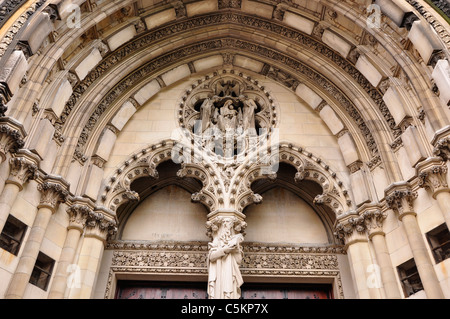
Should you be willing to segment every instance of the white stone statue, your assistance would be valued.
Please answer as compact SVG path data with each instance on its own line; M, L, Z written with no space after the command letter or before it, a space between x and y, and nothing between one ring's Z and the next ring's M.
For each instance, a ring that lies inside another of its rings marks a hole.
M257 105L253 99L247 98L243 95L239 95L239 99L243 104L243 120L242 118L244 132L253 133L255 132L255 113L257 109Z
M219 119L218 124L219 128L223 133L227 130L236 130L237 126L237 112L234 108L232 100L227 100L221 108L220 111Z
M209 127L211 123L212 113L215 108L214 103L218 101L218 96L213 96L215 97L209 98L209 97L205 99L200 107L200 112L202 128L202 134Z
M240 245L244 238L240 231L244 223L239 221L236 217L218 217L212 222L208 222L212 231L213 241L209 243L208 266L208 295L209 299L239 299L241 295L241 286L243 282L239 267L242 260L243 252Z

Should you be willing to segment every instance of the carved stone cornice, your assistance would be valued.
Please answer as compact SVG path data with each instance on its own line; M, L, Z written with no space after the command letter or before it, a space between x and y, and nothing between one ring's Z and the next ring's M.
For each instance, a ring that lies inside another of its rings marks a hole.
M17 185L19 187L19 191L23 189L23 185L29 180L35 180L38 176L38 166L40 159L37 155L27 150L22 149L18 151L15 157L14 157L9 160L10 168L10 174L8 178L5 183L9 183Z
M8 152L16 152L25 145L23 140L26 134L22 125L18 122L12 118L8 117L2 117L0 120L0 163L4 161Z
M416 215L413 208L413 202L418 196L417 192L412 190L410 184L407 182L398 182L390 185L385 191L385 198L387 206L391 209L398 214L399 221L403 218L403 216L407 214L411 214Z
M446 192L450 191L449 187L448 189L447 176L448 168L445 162L442 161L440 157L433 157L425 160L421 162L416 165L416 170L419 182L418 181L418 185L431 190L432 195L435 200L438 193L442 192Z
M41 196L39 206L38 204L38 209L42 208L46 208L50 209L53 213L57 210L58 204L64 202L68 199L69 193L68 191L69 185L61 176L48 175L43 178L43 182L37 186L38 190L41 192Z
M98 208L94 211L90 211L87 217L86 224L86 232L85 237L91 237L96 238L106 243L106 240L117 233L117 222L112 212L104 208Z

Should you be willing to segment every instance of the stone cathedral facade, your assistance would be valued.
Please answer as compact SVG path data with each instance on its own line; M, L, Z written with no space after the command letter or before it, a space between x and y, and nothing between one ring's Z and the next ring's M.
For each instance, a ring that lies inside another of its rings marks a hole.
M0 298L73 299L156 298L316 298L357 299L450 298L450 194L448 169L450 156L450 7L446 1L420 0L4 0L0 18Z

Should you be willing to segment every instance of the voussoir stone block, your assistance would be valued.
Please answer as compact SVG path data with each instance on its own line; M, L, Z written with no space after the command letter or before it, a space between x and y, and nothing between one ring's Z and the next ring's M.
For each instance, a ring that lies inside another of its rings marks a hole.
M52 103L50 106L52 110L53 110L57 117L59 117L62 112L64 108L65 104L70 97L73 91L72 87L69 81L67 79L62 82L57 91L54 98Z
M24 54L21 50L17 50L12 52L5 65L3 69L4 70L0 70L0 82L6 84L12 95L15 94L28 68L28 64L26 58Z
M46 158L46 151L49 143L53 136L55 130L51 122L47 119L41 119L38 126L36 131L32 139L28 148L38 154L42 158Z
M409 14L413 14L412 9L407 3L401 1L391 0L376 0L375 3L376 5L380 6L381 11L399 27L403 27L404 25L405 19Z
M161 75L161 77L166 85L168 86L190 75L191 73L189 68L187 64L183 64Z
M418 133L416 128L411 125L405 130L401 136L402 141L405 148L410 162L413 167L420 161L426 158L426 153L423 147Z
M153 80L147 84L143 87L134 95L134 99L141 105L142 105L149 99L158 92L161 88L157 80Z
M394 119L395 123L398 125L404 120L407 115L407 113L404 107L404 104L403 100L399 94L396 89L391 86L385 93L383 97L383 100L385 103Z
M85 187L84 191L84 195L88 196L90 198L95 201L97 199L103 177L103 169L95 165L91 165L91 166L88 173L89 178L87 178Z
M107 43L111 51L113 51L119 47L123 44L132 39L136 34L136 30L134 26L135 25L129 25L111 36L107 39Z
M377 87L380 82L383 78L383 76L375 66L370 62L366 56L362 55L358 58L358 59L355 66L366 78L374 87Z
M94 67L102 60L102 56L97 48L93 48L95 49L92 49L88 56L87 56L75 67L74 71L80 80L83 80Z
M446 105L450 105L450 66L448 60L439 60L436 65L432 73L432 76L436 84L439 89L440 98Z
M218 2L214 0L202 0L204 1L200 1L187 4L186 7L187 14L189 17L192 16L211 12L219 10L218 9Z
M283 19L283 20L286 24L307 34L311 34L314 28L315 23L313 21L291 12L285 12Z
M223 64L223 57L220 55L214 55L216 56L212 56L205 58L200 59L193 62L194 67L197 72L203 71L213 67L220 66Z
M136 111L136 109L132 103L128 101L126 102L125 102L117 113L113 118L111 121L111 124L120 131Z
M97 148L94 155L96 155L106 161L108 160L117 138L116 134L108 128L105 128L103 133L98 143Z
M247 57L239 55L234 56L234 60L233 64L240 67L251 70L255 72L260 72L262 68L264 65L263 63Z
M250 13L259 16L269 19L273 18L272 17L274 7L270 5L264 4L260 2L246 0L242 0L241 10L244 12Z
M337 116L335 112L333 110L329 105L325 105L322 109L319 113L319 114L322 119L326 124L332 133L334 135L338 133L344 129L344 126L342 122Z
M27 44L31 53L31 54L35 54L42 44L46 38L53 30L53 24L48 14L42 11L36 19L32 21L30 25L28 25L26 29L20 38L20 41Z
M352 137L349 132L347 132L338 138L338 144L341 150L342 156L343 154L344 161L347 166L356 162L360 160L359 157L356 145Z
M322 41L333 49L339 53L345 58L347 57L352 47L352 45L337 34L332 31L328 29L326 29L323 33L322 37Z
M361 205L366 202L370 202L371 198L370 199L370 194L367 187L366 178L363 171L361 170L357 170L357 171L351 174L350 177L355 203L357 206Z
M159 26L176 19L176 13L174 8L171 8L151 15L145 18L145 22L148 30Z
M429 64L431 59L436 52L442 50L442 47L439 42L438 36L431 26L417 19L412 25L412 27L408 35L408 37L426 64Z
M322 98L311 89L307 86L302 83L297 86L295 93L298 96L304 101L312 108L315 110L323 100Z

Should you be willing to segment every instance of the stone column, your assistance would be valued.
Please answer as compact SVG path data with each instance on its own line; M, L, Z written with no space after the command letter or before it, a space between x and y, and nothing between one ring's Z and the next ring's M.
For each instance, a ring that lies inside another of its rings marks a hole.
M370 273L371 268L370 266L374 264L371 257L370 252L364 219L355 212L351 212L341 216L337 222L335 228L335 234L339 239L343 240L345 244L344 248L347 252L355 286L358 298L363 299L380 299L381 295L378 286L371 286Z
M371 240L374 248L376 257L380 271L381 278L387 299L401 299L401 292L399 288L388 250L385 238L385 234L382 228L382 224L387 215L387 214L378 209L374 210L367 210L362 215L365 221L366 226L368 230L369 239Z
M413 207L413 201L417 196L417 192L412 191L408 182L398 182L390 185L385 191L385 197L388 207L394 210L398 215L399 220L402 222L410 247L412 251L414 260L426 294L429 299L443 299L444 296L424 241L423 236L419 227Z
M25 132L23 126L17 121L12 118L8 117L1 117L0 120L0 164L6 160L6 156L8 152L17 152L17 150L23 147L24 143L23 139L25 136Z
M243 251L240 244L244 239L244 235L243 231L247 225L244 220L245 215L236 211L228 210L221 210L209 214L206 226L208 231L207 233L212 240L208 245L209 250L208 257L208 285L207 290L209 299L239 299L241 296L241 286L243 282L239 267L241 263L243 255Z
M88 217L93 214L93 205L80 198L73 203L67 210L69 217L69 223L68 230L64 245L60 257L53 282L49 292L48 299L63 299L66 289L77 285L78 276L79 274L76 267L71 267L73 264L76 251ZM68 282L69 273L73 275L73 282Z
M23 189L23 185L29 180L37 179L38 164L40 160L37 155L34 154L27 150L21 149L17 154L17 156L12 158L9 160L10 168L10 173L8 178L5 183L5 186L0 196L0 231L2 230L9 214L12 206L19 192Z
M433 198L437 200L448 228L450 230L450 190L447 181L447 174L448 168L445 162L444 162L438 157L431 157L417 164L416 169L419 182L419 186L430 190Z
M97 277L104 249L108 236L115 234L117 230L115 217L114 213L104 208L98 208L87 216L86 228L84 237L78 261L78 265L81 276L81 284L77 287L73 287L69 294L69 299L89 299L92 297L95 281Z
M23 298L24 293L32 272L49 222L52 215L57 209L59 203L66 201L68 194L68 185L60 176L51 176L47 175L44 179L42 184L38 184L38 189L41 193L41 197L37 213L22 254L17 267L5 296L8 299L18 299Z

